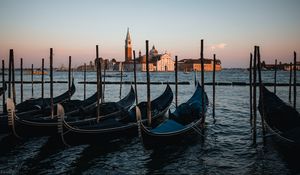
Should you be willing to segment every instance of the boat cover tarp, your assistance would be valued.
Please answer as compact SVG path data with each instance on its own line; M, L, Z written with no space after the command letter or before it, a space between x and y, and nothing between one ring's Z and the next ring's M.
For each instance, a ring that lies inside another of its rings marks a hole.
M151 130L151 132L158 133L164 133L168 132L177 131L185 128L186 127L181 124L171 119L165 121L155 128Z

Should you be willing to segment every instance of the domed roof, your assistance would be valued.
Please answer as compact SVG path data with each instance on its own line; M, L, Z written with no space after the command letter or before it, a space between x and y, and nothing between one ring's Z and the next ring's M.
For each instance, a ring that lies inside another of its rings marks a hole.
M157 49L156 51L154 44L152 48L150 51L150 55L153 56L157 55L158 53Z

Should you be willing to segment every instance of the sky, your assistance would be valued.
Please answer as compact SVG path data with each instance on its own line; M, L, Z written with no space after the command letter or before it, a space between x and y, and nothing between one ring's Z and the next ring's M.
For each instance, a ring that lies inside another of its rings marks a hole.
M204 57L211 59L214 53L225 68L244 68L249 66L249 55L253 50L255 45L260 46L262 59L269 63L274 63L275 58L282 62L290 62L293 57L293 51L300 52L300 0L294 0L171 0L34 0L0 0L0 59L8 60L9 49L14 49L15 61L18 68L20 58L23 58L25 67L30 67L32 63L37 67L41 65L41 59L45 57L45 64L49 64L49 51L52 47L54 51L54 66L68 65L68 57L72 55L72 66L78 66L95 58L95 45L99 45L99 55L106 59L115 58L120 61L124 60L124 47L127 28L129 27L134 51L145 53L145 40L149 40L150 46L154 45L160 53L169 52L173 58L177 55L179 59L192 58L199 58L200 52L200 40L204 38Z

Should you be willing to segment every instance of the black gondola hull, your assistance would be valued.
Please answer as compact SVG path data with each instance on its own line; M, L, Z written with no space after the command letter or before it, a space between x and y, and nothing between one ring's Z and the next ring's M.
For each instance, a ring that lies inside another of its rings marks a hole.
M262 85L261 91L262 89L259 104L259 113L263 116L266 127L269 135L272 139L277 145L280 149L280 150L286 154L299 154L300 150L300 116L298 111L283 101L277 96L271 92Z
M110 119L104 120L97 123L96 122L90 123L92 121L73 124L68 124L63 118L63 128L60 132L64 142L69 145L86 144L90 144L108 142L112 140L119 139L124 139L133 137L138 135L138 126L136 121L135 114L136 108L132 108L127 114L122 114L117 117L110 117ZM153 101L151 101L152 125L156 125L166 117L169 108L172 102L173 98L173 93L170 87L168 85L164 93ZM146 106L143 102L138 105L142 110L141 118L142 116L142 121L145 125L147 123L146 112Z
M42 123L30 122L31 121L17 119L17 120L14 121L14 129L15 131L13 131L11 125L10 128L12 133L16 132L15 133L16 135L20 137L33 137L48 136L52 136L57 134L57 122L46 123Z
M9 129L8 131L8 120L7 116L0 116L0 134L3 134L8 133Z
M147 149L151 149L160 148L165 146L168 145L184 143L189 143L198 139L197 135L200 136L199 132L202 132L202 129L200 125L200 120L197 124L196 122L193 126L187 128L180 131L176 131L172 133L172 132L160 134L158 133L154 133L150 131L142 124L141 125L140 133L142 137L143 146Z
M138 125L134 124L132 126L121 129L105 131L101 132L95 131L97 132L79 132L72 130L68 130L65 126L64 130L67 131L64 135L64 142L65 142L69 145L91 144L100 144L107 143L114 140L125 139L129 139L133 137L137 136L137 126Z
M151 149L160 148L164 145L169 145L193 141L198 138L194 135L201 134L202 130L202 118L203 120L202 113L206 112L208 103L208 99L206 93L203 93L205 102L204 111L202 112L202 106L201 97L203 92L201 87L198 83L196 90L190 99L185 103L179 105L173 113L168 117L170 118L166 120L157 127L147 127L142 123L140 123L140 132L142 139L143 144L146 149Z
M119 123L115 126L103 127L101 129L101 125L108 125L106 124L110 121L108 120L114 120L119 117L116 116L106 120L100 121L99 124L100 128L98 129L88 129L88 126L84 130L75 128L73 127L79 127L79 125L89 125L88 123L95 123L95 121L89 121L85 123L80 122L71 124L69 126L68 124L64 122L63 128L64 132L63 136L66 143L70 145L89 144L99 144L105 142L107 142L118 139L129 139L137 136L138 134L138 125L136 122L126 123ZM164 109L166 110L161 111L161 113L153 118L152 121L153 125L157 125L159 123L167 116L168 108ZM148 120L143 120L143 123L146 124ZM92 127L94 125L92 124L91 124Z
M56 116L53 118L49 117L44 117L30 116L26 115L23 117L16 117L14 121L14 127L16 134L22 137L31 137L48 136L52 136L57 134L57 129L58 121ZM135 100L135 94L133 89L131 89L127 96L120 100L119 102L107 103L101 104L104 106L101 106L100 110L103 108L107 107L112 104L113 105L112 109L120 111L120 113L116 112L116 114L114 115L108 115L114 111L106 111L108 116L112 117L116 117L119 116L121 112L125 112L127 112L134 102ZM82 121L86 121L82 119L86 118L88 120L87 121L94 120L95 116L84 116L84 114L80 114L82 115L74 116L72 115L68 116L67 122L69 122L73 124L71 125L76 125L76 123L81 123ZM87 109L93 110L97 107L93 105L91 106L87 106L86 110ZM118 108L114 107L118 105ZM72 114L76 113L74 112L74 110ZM104 117L103 120L105 120Z

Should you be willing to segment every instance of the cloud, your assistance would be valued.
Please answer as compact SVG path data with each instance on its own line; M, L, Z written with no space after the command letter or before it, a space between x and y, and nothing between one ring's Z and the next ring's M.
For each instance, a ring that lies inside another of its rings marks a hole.
M214 51L217 49L223 49L228 45L225 43L218 43L220 44L215 44L210 46L211 50Z

